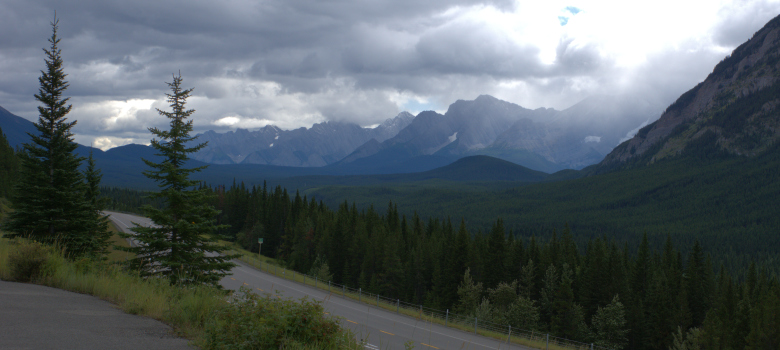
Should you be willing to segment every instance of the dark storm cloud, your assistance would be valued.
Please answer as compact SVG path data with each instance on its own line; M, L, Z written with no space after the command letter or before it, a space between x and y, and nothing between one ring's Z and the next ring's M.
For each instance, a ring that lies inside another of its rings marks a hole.
M73 117L79 119L78 133L92 137L104 136L139 141L149 137L145 127L164 124L154 111L136 106L166 107L163 98L172 74L181 72L187 87L196 87L192 104L197 111L196 131L245 127L271 122L283 127L298 127L325 120L353 121L366 126L396 115L409 99L422 99L427 107L442 110L455 100L489 94L516 102L525 100L529 107L567 107L599 89L620 90L621 75L632 75L649 89L681 90L701 73L682 64L697 65L684 59L685 48L669 57L678 61L679 72L653 61L646 68L680 75L669 78L659 74L625 72L614 68L615 58L603 53L601 43L564 35L558 42L553 62L541 62L542 50L531 37L541 33L508 30L472 13L511 13L520 5L513 0L384 0L380 1L322 0L186 0L124 0L3 0L0 7L0 105L29 119L36 118L34 95L43 61L41 48L46 46L55 9L60 20L61 47L74 105ZM713 40L723 47L737 45L771 17L775 3L738 3L733 15L724 15ZM703 49L698 55L717 62L723 56ZM558 9L573 17L580 9L564 8ZM557 13L549 13L549 19L559 28ZM243 124L230 125L226 120L241 120ZM670 89L663 85L671 81L677 86Z

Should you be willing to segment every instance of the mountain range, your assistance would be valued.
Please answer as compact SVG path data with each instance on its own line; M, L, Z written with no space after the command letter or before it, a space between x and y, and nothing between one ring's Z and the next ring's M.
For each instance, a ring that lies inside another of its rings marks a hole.
M579 169L599 162L633 129L654 119L657 114L655 105L639 99L632 100L607 96L591 97L563 111L543 108L532 110L483 94L473 101L458 100L451 105L444 115L429 110L418 114L410 124L395 136L383 142L372 139L336 164L387 164L400 163L421 156L439 157L450 162L471 155L487 155L506 160L533 169L551 173L563 169Z
M272 125L253 131L238 129L234 132L220 133L209 131L198 135L197 142L208 142L207 146L193 155L193 159L214 164L259 164L287 166L319 167L334 163L343 158L369 140L383 141L394 136L415 118L411 114L404 112L373 128L363 128L354 123L334 122L326 122L315 124L310 128L300 128L292 130L284 130Z
M286 130L270 125L254 131L243 129L225 133L210 131L198 135L197 142L207 142L207 146L192 156L193 161L218 165L241 165L239 174L250 171L262 171L257 177L266 176L270 173L282 176L311 174L334 175L411 173L432 170L468 156L488 155L536 170L550 173L563 169L579 169L598 162L632 130L654 118L656 105L607 96L592 97L562 111L544 108L531 110L484 94L472 101L458 100L443 114L427 110L415 116L404 112L373 128L365 128L353 123L327 122L316 124L309 128ZM26 132L35 132L33 124L2 109L0 113L1 124L12 146L18 146L27 141ZM153 154L141 145L126 145L107 151L121 155ZM103 157L103 151L92 149L98 159ZM86 147L79 152L86 154L90 148ZM115 165L115 158L106 160ZM257 167L262 165L281 168Z
M199 135L198 142L208 141L208 145L193 155L193 159L214 164L257 164L304 167L336 167L344 169L346 173L379 173L410 172L427 170L423 164L444 165L464 157L475 155L489 155L537 170L551 172L569 168L578 169L599 162L633 129L656 118L662 109L637 97L594 96L562 111L544 108L532 110L483 94L472 101L458 100L450 106L444 115L428 110L414 116L404 112L374 128L362 128L356 124L337 122L327 122L293 130L283 130L270 125L255 131L239 129L234 132L220 133L209 131Z

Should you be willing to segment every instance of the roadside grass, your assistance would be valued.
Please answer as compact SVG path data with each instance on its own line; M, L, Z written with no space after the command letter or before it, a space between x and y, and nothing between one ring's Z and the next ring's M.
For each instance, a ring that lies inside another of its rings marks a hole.
M208 286L172 286L166 280L151 278L144 279L126 271L118 264L85 260L68 261L58 249L23 239L8 239L0 237L0 280L15 280L13 265L18 265L22 251L42 252L45 262L40 274L32 277L32 282L53 287L92 295L116 304L125 312L154 318L172 326L177 334L191 340L191 344L206 349L253 349L257 348L312 349L358 349L352 334L338 325L338 321L325 315L320 303L304 300L298 302L258 296L245 291L235 293ZM246 339L243 334L253 334L253 339ZM315 321L318 328L306 327ZM121 255L112 255L120 261L124 259Z
M239 255L238 260L257 269L289 280L318 288L331 294L349 298L363 303L415 318L420 322L437 324L461 330L465 332L474 333L473 323L466 324L461 322L446 322L442 318L426 312L403 307L398 307L396 303L391 303L384 300L367 297L367 293L362 293L334 287L327 282L316 280L286 268L276 260L271 258L247 251L234 242L220 241L221 244L231 247L229 253ZM530 334L521 335L514 333L511 338L511 343L539 349L570 350L579 348L556 343L551 339L549 344L546 340L546 334L542 332L535 332L523 331ZM507 334L478 328L477 334L506 342L509 340ZM584 345L578 349L590 349L590 345Z
M119 231L113 222L109 221L109 231L112 232L112 236L109 242L111 246L110 251L107 257L109 262L123 262L133 258L134 254L116 249L112 247L117 246L128 248L131 246L126 239L122 238L118 235Z

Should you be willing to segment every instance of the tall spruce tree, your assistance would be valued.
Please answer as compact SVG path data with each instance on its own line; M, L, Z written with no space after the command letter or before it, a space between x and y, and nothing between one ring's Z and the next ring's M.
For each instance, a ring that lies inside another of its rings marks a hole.
M52 35L49 39L50 48L44 49L46 69L41 71L39 92L34 97L42 104L38 108L40 117L34 125L40 134L28 134L33 142L24 144L21 154L22 172L15 191L14 204L15 209L6 229L14 233L9 236L22 236L29 237L48 244L58 243L64 248L69 256L78 256L89 252L91 239L85 229L87 221L88 207L84 194L85 187L83 174L79 171L79 167L84 158L74 154L77 145L73 140L71 129L77 122L65 119L71 108L67 98L63 98L63 93L68 87L59 45L60 40L57 35L58 21L55 16L52 26Z
M151 198L164 200L165 204L161 210L148 205L143 208L145 213L155 223L154 227L137 226L133 228L135 239L140 242L139 246L124 249L136 254L136 258L130 261L131 266L138 269L143 277L156 276L168 278L171 284L216 284L236 265L228 261L235 256L219 254L228 249L217 244L215 238L209 238L220 226L216 225L217 210L208 203L208 192L203 188L196 188L198 182L190 179L190 175L203 170L206 166L191 168L185 167L190 154L204 147L205 142L191 147L187 145L197 137L190 136L194 122L188 119L195 111L184 106L193 89L181 88L182 79L179 73L168 85L172 91L167 95L172 111L157 110L159 114L169 119L170 130L165 131L154 128L148 128L155 137L150 143L162 160L158 163L142 159L152 170L144 171L144 175L158 183L161 192L152 193Z

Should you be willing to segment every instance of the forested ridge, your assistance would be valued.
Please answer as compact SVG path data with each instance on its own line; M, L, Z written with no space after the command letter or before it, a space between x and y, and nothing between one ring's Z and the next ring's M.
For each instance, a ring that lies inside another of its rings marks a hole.
M408 216L415 212L423 218L465 218L468 229L473 232L488 230L498 216L503 218L506 229L526 239L532 236L548 237L554 228L560 231L565 223L569 223L576 243L583 248L590 239L605 236L633 247L646 232L651 247L661 249L668 234L681 251L687 252L697 239L719 264L724 263L729 271L742 277L752 260L772 270L772 274L780 273L780 262L777 253L780 248L780 236L776 233L780 224L780 171L780 147L776 146L752 159L705 150L697 153L695 148L687 155L660 161L652 165L574 179L547 183L517 184L511 189L506 183L492 189L484 184L455 183L420 186L386 184L373 186L326 186L306 191L306 195L315 197L334 210L346 199L362 210L373 204L392 202L397 204L399 212Z

